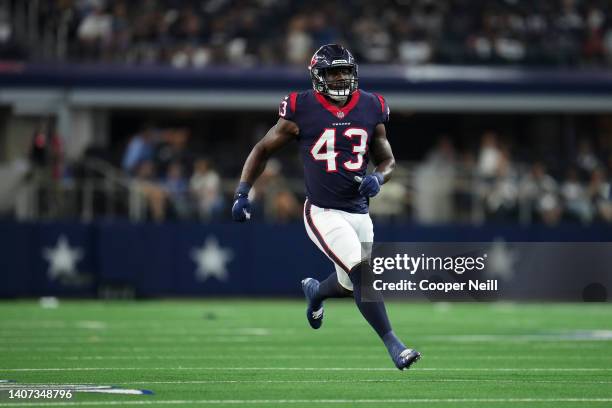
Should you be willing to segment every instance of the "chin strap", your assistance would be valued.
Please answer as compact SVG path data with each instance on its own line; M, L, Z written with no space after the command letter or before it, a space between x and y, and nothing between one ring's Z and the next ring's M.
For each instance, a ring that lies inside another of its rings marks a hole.
M349 96L343 96L329 95L330 98L338 102L342 102L343 103L347 101L348 97Z

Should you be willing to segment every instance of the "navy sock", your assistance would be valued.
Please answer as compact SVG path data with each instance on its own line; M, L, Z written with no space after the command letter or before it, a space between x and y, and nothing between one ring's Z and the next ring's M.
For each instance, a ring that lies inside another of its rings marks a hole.
M389 353L392 357L397 356L404 350L407 348L395 334L391 329L382 339Z
M332 272L325 280L321 281L319 287L316 300L317 302L321 302L328 298L337 298L352 297L353 293L349 290L341 286L338 281L336 272Z
M391 326L387 316L386 309L380 292L374 290L371 296L368 290L368 297L366 302L362 297L362 281L368 283L372 277L371 267L364 262L351 269L349 276L353 284L353 290L355 302L361 313L371 326L384 341L385 335L392 332ZM387 342L385 343L389 349Z

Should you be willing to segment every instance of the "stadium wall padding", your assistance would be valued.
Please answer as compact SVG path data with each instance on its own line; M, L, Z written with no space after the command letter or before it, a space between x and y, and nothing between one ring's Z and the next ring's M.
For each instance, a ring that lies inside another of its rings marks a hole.
M95 297L108 288L129 289L136 297L179 296L301 296L300 280L306 276L325 277L332 271L332 265L307 237L302 224L275 225L262 223L239 224L133 224L128 222L58 223L20 223L9 221L0 223L0 297L64 296L69 297ZM376 241L399 242L488 242L501 239L511 242L537 241L542 242L612 242L612 228L606 225L585 227L570 225L551 228L543 226L451 226L429 227L398 223L375 226ZM566 288L545 284L539 293L518 290L510 291L518 299L523 292L527 298L541 299L574 300ZM541 278L546 279L555 271L547 271Z
M216 66L188 69L175 69L171 67L149 66L126 66L95 64L7 64L0 68L0 88L93 89L101 88L170 90L269 91L285 93L290 90L311 88L310 77L305 67L280 66L270 67L252 67ZM579 72L560 69L472 66L443 66L407 67L399 65L361 65L360 70L360 85L381 92L451 93L500 94L553 94L610 95L612 91L612 73L604 69L583 70Z

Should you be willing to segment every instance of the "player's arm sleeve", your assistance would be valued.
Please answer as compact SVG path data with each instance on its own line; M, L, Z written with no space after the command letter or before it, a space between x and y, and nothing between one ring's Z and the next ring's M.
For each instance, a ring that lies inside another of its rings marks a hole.
M389 122L390 110L390 109L385 99L381 95L377 94L376 95L378 99L380 111L380 118L378 123L386 124Z
M296 110L297 100L297 92L292 92L281 100L279 107L279 111L278 113L280 118L287 120L295 121Z

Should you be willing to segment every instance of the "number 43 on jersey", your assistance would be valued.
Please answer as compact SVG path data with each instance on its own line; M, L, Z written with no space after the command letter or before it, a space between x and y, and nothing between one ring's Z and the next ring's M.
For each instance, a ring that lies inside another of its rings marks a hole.
M322 161L326 162L326 172L334 172L338 171L338 164L336 159L339 154L336 150L336 128L327 128L322 133L314 144L310 151L313 158L317 161ZM364 161L363 157L367 150L367 143L368 135L366 130L361 128L349 128L344 131L343 136L350 140L352 145L352 154L355 156L350 160L342 162L342 166L347 170L352 171L358 171L363 167Z

